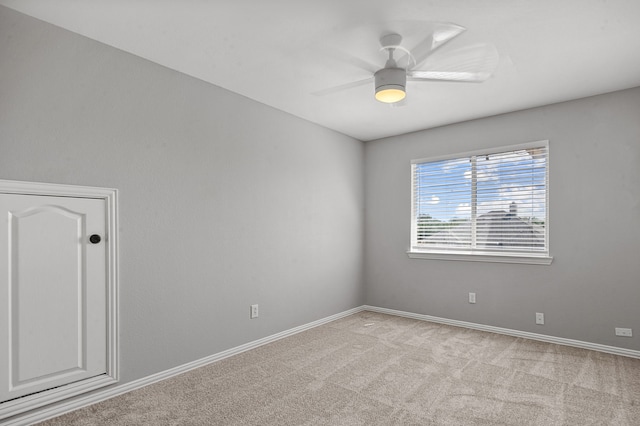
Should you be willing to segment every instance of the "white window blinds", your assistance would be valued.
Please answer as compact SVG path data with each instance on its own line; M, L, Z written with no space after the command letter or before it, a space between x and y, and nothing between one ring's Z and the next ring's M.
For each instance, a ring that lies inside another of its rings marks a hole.
M468 154L454 158L412 161L412 251L462 252L480 254L484 253L519 254L527 255L548 255L548 143L544 141L515 147L504 148L498 152L492 151Z

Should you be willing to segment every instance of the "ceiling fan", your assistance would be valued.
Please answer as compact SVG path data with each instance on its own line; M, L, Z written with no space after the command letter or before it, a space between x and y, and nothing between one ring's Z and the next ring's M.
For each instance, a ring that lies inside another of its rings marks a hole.
M465 31L464 27L449 23L437 23L431 33L411 50L402 45L403 37L396 32L386 33L380 37L380 51L386 55L386 62L382 68L356 58L349 61L373 74L368 78L325 89L313 94L323 96L373 82L375 90L375 99L384 103L395 104L405 99L407 81L482 82L490 78L500 58L494 45L487 44L478 44L457 49L444 54L433 55L439 48Z

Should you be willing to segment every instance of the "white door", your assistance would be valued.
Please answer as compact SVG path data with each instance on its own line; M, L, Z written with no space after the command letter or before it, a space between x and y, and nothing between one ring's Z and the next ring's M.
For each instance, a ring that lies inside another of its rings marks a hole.
M107 304L105 231L106 227L105 199L6 194L0 194L0 403L106 373L107 366L107 339L106 308Z

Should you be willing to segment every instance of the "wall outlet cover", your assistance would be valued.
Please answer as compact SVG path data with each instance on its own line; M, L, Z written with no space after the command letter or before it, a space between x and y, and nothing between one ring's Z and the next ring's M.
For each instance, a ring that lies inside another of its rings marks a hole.
M617 336L628 337L632 337L632 329L628 328L615 328L615 335Z

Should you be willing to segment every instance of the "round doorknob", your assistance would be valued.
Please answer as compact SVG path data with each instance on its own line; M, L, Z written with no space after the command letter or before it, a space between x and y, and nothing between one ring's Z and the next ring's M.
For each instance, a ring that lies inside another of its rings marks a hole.
M89 237L89 241L93 244L96 244L100 242L101 240L101 239L100 235L96 234L94 234Z

